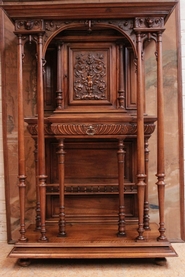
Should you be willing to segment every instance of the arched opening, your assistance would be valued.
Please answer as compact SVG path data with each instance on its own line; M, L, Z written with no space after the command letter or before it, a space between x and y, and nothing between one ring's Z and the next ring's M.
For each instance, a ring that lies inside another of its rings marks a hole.
M63 109L77 110L79 105L86 106L87 111L100 111L104 106L104 110L113 110L120 107L130 113L136 112L136 83L135 50L133 43L126 33L120 32L119 28L113 28L105 24L99 24L90 26L83 24L68 24L71 26L61 28L50 37L44 46L45 58L46 61L44 79L45 109L48 113L56 112L62 112Z
M45 116L49 118L55 117L74 116L74 126L85 115L92 121L98 112L100 116L109 117L109 112L114 116L120 115L121 120L136 114L137 94L137 82L134 46L125 34L116 28L111 27L105 24L98 24L90 29L85 25L81 26L72 24L72 26L56 32L44 46L46 50L45 55L44 91L45 99ZM87 222L87 215L92 222L108 222L117 220L118 202L118 186L117 151L118 143L116 137L109 138L103 137L85 139L82 134L81 138L65 138L65 196L66 218L67 222ZM58 219L59 209L59 173L56 169L58 165L56 155L58 144L56 138L46 140L47 158L47 219L52 221ZM127 220L137 220L137 196L135 167L136 150L133 138L128 138L124 146L126 159L124 168L127 191L125 195ZM91 129L86 129L87 133L94 133L94 124ZM109 208L102 213L103 207L107 207L109 202ZM70 129L66 131L72 134L74 130ZM97 124L102 122L97 119ZM83 131L79 128L79 134Z

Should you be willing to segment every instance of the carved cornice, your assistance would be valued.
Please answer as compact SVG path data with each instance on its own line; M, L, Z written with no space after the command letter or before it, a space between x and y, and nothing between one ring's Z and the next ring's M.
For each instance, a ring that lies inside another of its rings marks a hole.
M136 36L135 32L142 32L146 37L146 33L150 33L150 37L152 38L155 36L154 33L160 30L164 32L164 17L150 17L138 17L127 19L98 19L90 20L92 19L84 20L85 19L77 20L53 20L35 19L19 20L15 20L15 33L18 34L28 35L40 33L42 32L44 34L43 39L44 44L48 45L49 41L57 35L61 31L66 29L77 28L81 28L90 32L94 30L92 29L104 27L115 29L117 30L125 36L135 48L136 42Z
M136 33L138 32L142 33L142 37L143 41L147 39L147 40L156 39L156 32L164 32L164 17L156 17L152 16L150 17L138 17L127 19L95 19L65 20L57 20L37 19L15 20L15 33L18 34L27 35L28 37L25 41L29 40L29 41L33 40L37 42L37 39L33 36L39 33L43 33L43 40L44 52L45 52L50 41L59 33L63 30L67 29L78 28L85 30L90 33L93 29L100 28L104 27L118 30L121 34L129 40L136 52Z
M132 19L112 19L104 20L106 19L90 20L92 19L86 20L53 20L33 19L19 20L15 20L15 32L23 32L23 33L27 32L32 33L30 32L35 32L46 31L46 38L49 38L51 34L55 32L60 29L65 29L70 28L77 25L83 27L83 29L87 29L88 31L92 31L94 27L105 25L115 28L125 33L129 36L133 35L132 34L133 28L142 29L147 29L145 28L154 29L159 29L164 28L164 17L137 17Z
M106 136L118 135L122 135L135 136L137 133L137 124L135 123L131 123L111 124L107 123L103 124L97 124L91 123L93 124L87 123L73 124L59 123L55 123L51 124L49 123L44 125L44 131L46 136L62 136L66 137L71 136L77 137L78 136L87 136L87 137L91 136L91 137L96 135L100 136L108 135ZM155 128L155 124L153 122L151 123L145 123L144 126L144 131L145 135L150 135L154 132ZM31 124L28 124L28 129L29 133L33 136L37 136L38 132L38 125L35 123Z
M91 18L97 19L114 18L133 18L139 15L143 16L147 16L151 14L159 17L160 16L164 17L165 21L166 22L179 0L169 1L149 1L145 3L142 1L121 1L117 0L111 1L102 0L86 1L74 1L70 0L62 1L57 1L22 1L21 3L15 2L9 1L11 2L3 1L0 5L5 11L8 17L12 19L12 21L16 19L21 19L26 17L31 18L39 17L44 19L49 18L56 19L63 19L67 20L74 19L74 17L82 19Z

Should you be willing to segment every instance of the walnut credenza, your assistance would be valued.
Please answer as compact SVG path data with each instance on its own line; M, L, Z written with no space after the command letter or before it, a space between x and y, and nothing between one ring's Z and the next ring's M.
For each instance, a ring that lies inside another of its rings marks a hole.
M29 258L162 258L177 255L165 235L164 212L165 175L164 156L164 111L162 57L162 35L165 29L164 25L175 6L176 2L145 3L117 1L112 2L103 0L96 3L80 1L49 2L21 3L21 5L5 3L1 5L15 25L15 34L17 38L18 114L19 193L20 199L20 237L9 256L22 259ZM24 131L26 121L28 130L35 142L35 162L36 222L26 229L25 221L26 177ZM146 115L145 106L144 59L145 45L152 40L156 44L157 108L156 116ZM149 154L148 141L155 129L157 123L157 167L156 171L159 211L159 224L150 223L149 216L148 189ZM36 94L37 110L29 116L24 117L24 57L31 51L36 53L36 62L32 63Z

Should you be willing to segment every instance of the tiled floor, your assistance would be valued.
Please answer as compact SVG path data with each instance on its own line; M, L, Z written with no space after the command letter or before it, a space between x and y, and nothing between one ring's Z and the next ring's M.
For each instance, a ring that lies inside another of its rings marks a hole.
M56 276L65 277L108 277L158 277L185 277L185 243L180 243L172 244L179 256L174 258L168 258L167 263L163 266L156 265L153 260L83 260L40 260L32 260L31 264L27 267L21 267L17 264L16 259L12 258L7 258L8 254L12 248L12 245L8 245L4 242L0 242L0 276L13 277L58 277Z

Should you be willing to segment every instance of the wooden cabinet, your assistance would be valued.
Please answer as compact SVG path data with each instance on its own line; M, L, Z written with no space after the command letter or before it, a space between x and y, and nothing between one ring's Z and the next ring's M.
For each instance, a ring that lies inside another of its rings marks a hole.
M59 4L53 1L45 6L41 3L23 4L25 13L18 4L2 6L15 24L15 33L18 38L17 50L19 129L18 133L19 143L19 175L20 213L20 237L9 257L30 258L127 258L150 257L159 258L177 255L165 236L164 211L164 190L165 186L164 159L164 112L162 80L162 36L165 22L175 6L175 2L145 3L140 2L128 4L123 1L92 3L69 3ZM35 142L35 165L37 206L36 211L36 223L26 229L25 222L26 178L24 140L24 122L28 122L28 130ZM23 80L22 59L27 42L36 44L36 53L37 113L34 117L24 118L23 111ZM157 117L145 114L144 74L144 43L151 40L156 43L157 71ZM157 120L157 145L158 153L156 170L159 205L159 226L149 221L148 187L148 161L149 157L148 140L154 131Z

